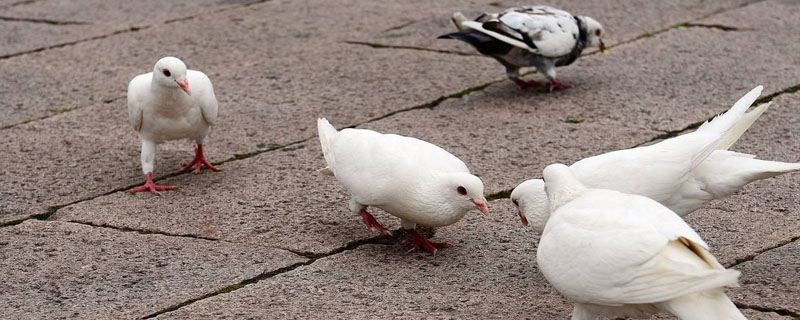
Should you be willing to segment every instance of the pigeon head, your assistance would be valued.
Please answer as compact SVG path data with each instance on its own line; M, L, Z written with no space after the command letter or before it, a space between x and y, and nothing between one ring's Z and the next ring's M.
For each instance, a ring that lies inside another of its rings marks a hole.
M532 179L524 182L517 186L511 193L511 200L518 209L518 213L523 225L528 226L530 224L538 233L542 233L550 215L549 204L545 190L545 182L541 179Z
M554 212L563 205L577 198L588 189L579 181L570 168L562 164L552 164L543 169L543 178L545 182L545 189L550 205L550 213Z
M187 69L185 64L180 59L173 57L166 57L159 60L155 65L153 71L153 81L165 87L178 89L179 88L184 91L187 95L191 95L187 78Z
M601 52L605 51L605 45L601 38L605 35L605 31L603 27L599 22L592 18L587 16L582 17L586 24L587 28L588 38L587 36L588 41L587 46L592 47L599 47Z
M477 177L468 173L458 172L456 173L447 173L442 176L441 182L437 188L437 192L449 207L460 211L462 210L465 212L472 209L477 209L485 214L489 213L486 199L483 194L484 192L484 186L481 180Z

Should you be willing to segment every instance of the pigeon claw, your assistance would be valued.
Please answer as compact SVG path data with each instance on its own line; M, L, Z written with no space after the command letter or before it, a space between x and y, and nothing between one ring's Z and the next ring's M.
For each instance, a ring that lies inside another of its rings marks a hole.
M368 212L363 208L359 213L368 229L368 230L372 232L376 229L381 233L388 236L392 236L392 232L385 228Z
M432 242L430 241L414 229L407 230L412 238L402 242L413 247L406 252L410 253L418 251L421 247L430 253L435 256L438 248L448 248L452 246L446 242Z
M575 87L571 84L566 82L559 81L555 79L552 79L548 87L549 91L551 92L557 89L565 88L571 88Z
M182 168L181 172L187 171L193 167L195 167L192 173L200 173L203 166L211 170L216 172L221 170L212 165L205 157L203 152L202 145L198 144L195 150L196 154L195 158L188 164Z
M517 78L513 78L512 80L515 84L519 86L520 89L525 89L544 86L544 85L534 80L528 80L528 81Z
M144 185L137 187L128 190L129 193L134 194L139 192L148 191L157 196L162 195L157 191L170 190L176 188L173 186L163 186L154 184L152 177L152 172L146 173L146 181Z

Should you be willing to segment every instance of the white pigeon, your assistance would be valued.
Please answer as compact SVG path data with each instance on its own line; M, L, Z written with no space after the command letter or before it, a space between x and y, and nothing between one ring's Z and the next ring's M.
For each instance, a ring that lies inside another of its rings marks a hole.
M415 230L417 224L432 227L446 226L457 222L469 211L476 208L488 215L487 202L483 195L484 189L482 181L471 173L461 160L438 146L418 139L392 134L385 134L363 129L346 129L339 131L323 118L317 122L322 151L328 167L320 170L323 174L332 175L352 194L348 209L362 217L369 230L376 228L384 234L391 234L367 210L368 206L377 207L401 219L401 225L411 236L412 252L422 247L435 255L436 248L449 247L447 243L431 242Z
M655 200L682 216L694 211L710 201L723 198L736 192L748 183L790 172L800 170L800 163L789 163L760 160L753 155L739 153L727 150L756 120L770 106L767 102L745 113L762 92L762 87L758 86L743 97L726 113L703 125L694 132L669 139L653 145L611 152L583 159L569 166L581 182L592 188L601 188L645 196ZM511 199L519 208L523 224L530 222L540 233L549 215L547 200L544 190L544 184L539 178L523 182L512 191Z
M649 198L605 189L589 189L580 182L566 165L554 164L544 169L543 173L552 214L545 228L537 249L537 263L543 275L554 288L574 302L572 319L594 319L599 316L614 317L645 317L653 313L668 312L684 320L746 319L726 295L723 286L738 286L739 271L725 269L709 251L709 247L690 226L668 208Z
M199 71L188 70L182 61L174 57L166 57L159 60L155 65L152 72L136 76L129 82L127 95L129 120L134 129L138 134L141 141L141 159L142 169L146 177L146 184L128 191L132 193L147 191L157 195L159 190L170 190L175 187L155 185L152 180L154 165L156 144L171 140L187 138L192 139L197 143L195 158L181 170L186 171L194 165L196 174L205 166L213 171L220 171L205 158L203 151L203 142L211 127L216 122L218 114L218 106L211 82L205 74Z
M556 80L556 67L569 65L578 59L585 47L599 47L602 52L606 49L602 39L604 32L602 25L591 17L574 15L565 11L546 6L522 6L508 9L501 13L483 14L473 21L467 20L461 12L454 13L452 21L460 31L440 36L439 39L457 39L468 43L473 46L482 54L492 57L505 66L508 77L521 88L544 86L533 80L527 81L520 79L520 67L536 67L538 71L546 76L550 82L548 87L550 91L559 88L572 88L571 84Z

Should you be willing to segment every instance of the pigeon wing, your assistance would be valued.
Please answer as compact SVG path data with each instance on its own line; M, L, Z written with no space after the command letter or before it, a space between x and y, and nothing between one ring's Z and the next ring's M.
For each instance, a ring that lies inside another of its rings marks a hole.
M200 106L204 120L210 125L215 125L218 115L218 103L214 93L213 86L209 78L202 72L194 70L187 70L187 77L192 91L192 95L195 95Z
M142 126L143 116L142 105L145 101L144 97L148 91L152 76L152 72L147 74L142 74L135 77L129 83L127 92L128 112L130 122L135 131L139 132Z

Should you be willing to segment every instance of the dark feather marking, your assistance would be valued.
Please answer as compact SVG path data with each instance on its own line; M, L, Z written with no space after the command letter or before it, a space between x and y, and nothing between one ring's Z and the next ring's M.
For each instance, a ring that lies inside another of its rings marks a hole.
M505 55L514 47L506 43L479 32L471 29L466 29L455 33L443 35L437 38L444 39L454 39L463 41L468 43L477 49L481 54L488 55Z

